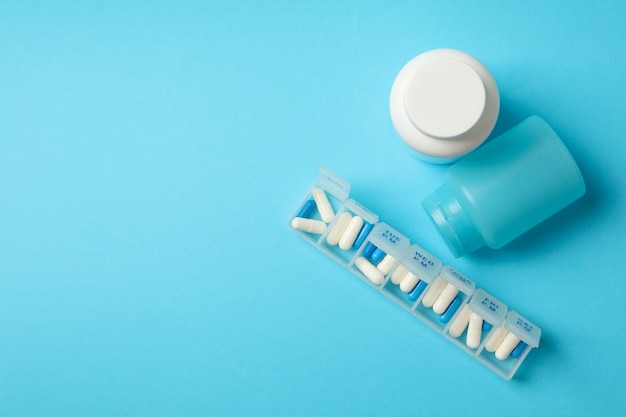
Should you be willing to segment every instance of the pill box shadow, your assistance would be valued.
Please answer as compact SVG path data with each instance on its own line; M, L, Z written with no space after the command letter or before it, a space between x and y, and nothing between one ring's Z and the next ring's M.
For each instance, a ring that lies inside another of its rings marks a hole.
M566 245L568 241L580 239L581 235L597 217L607 215L608 207L611 203L608 196L612 187L606 178L602 178L596 175L592 169L586 169L585 159L573 155L581 170L587 188L585 195L578 200L530 230L500 249L495 250L484 247L468 255L481 260L508 255L517 255L522 252L552 251L557 247Z

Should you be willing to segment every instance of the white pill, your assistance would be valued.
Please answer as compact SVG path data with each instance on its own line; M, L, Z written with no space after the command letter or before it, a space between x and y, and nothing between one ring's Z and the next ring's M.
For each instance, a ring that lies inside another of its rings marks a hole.
M472 313L468 306L469 305L465 305L457 317L454 321L449 327L448 331L451 336L456 338L460 336L468 325L470 317Z
M388 254L386 254L376 267L385 275L388 274L396 263L396 258Z
M419 278L415 275L410 272L408 272L400 284L400 288L403 292L407 293L413 290L418 282L419 282Z
M519 343L520 339L512 333L508 333L498 348L496 349L495 354L496 358L500 360L504 360L508 358L511 353Z
M364 257L358 257L355 262L356 267L371 281L377 285L382 283L384 279L383 273L378 269Z
M399 265L394 271L391 277L391 280L393 284L398 285L401 283L405 276L409 273L407 269L401 265Z
M424 296L422 300L422 304L427 308L431 308L445 287L448 282L441 277L442 276L438 276L434 282L430 286L428 290Z
M292 220L291 224L293 228L309 233L320 234L324 233L327 227L325 223L321 221L312 219L296 217Z
M363 219L359 216L354 216L350 221L347 227L341 237L339 241L339 247L343 250L349 250L353 245L364 223Z
M327 236L327 243L332 246L334 246L338 244L341 237L345 231L352 218L351 214L347 212L343 212L339 217L330 231Z
M495 352L502 342L508 333L508 330L502 327L500 327L494 331L492 335L486 343L485 348L488 352Z
M335 215L334 211L329 201L325 192L320 188L314 189L312 194L318 210L323 221L329 224L333 219Z
M444 288L439 296L433 305L433 311L438 314L441 314L445 312L451 303L458 293L459 291L455 286L448 282Z
M482 329L483 319L479 315L475 313L471 313L467 332L466 343L468 347L473 349L477 348L480 344L482 333Z

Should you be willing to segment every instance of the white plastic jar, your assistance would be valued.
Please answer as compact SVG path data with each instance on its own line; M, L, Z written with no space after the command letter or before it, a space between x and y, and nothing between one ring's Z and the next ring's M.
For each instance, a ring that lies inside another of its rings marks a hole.
M399 135L415 152L420 159L433 163L449 163L470 152L482 144L492 131L499 113L500 101L499 94L494 78L483 64L471 55L455 49L436 49L421 54L407 63L398 74L392 86L390 97L390 111L393 124Z

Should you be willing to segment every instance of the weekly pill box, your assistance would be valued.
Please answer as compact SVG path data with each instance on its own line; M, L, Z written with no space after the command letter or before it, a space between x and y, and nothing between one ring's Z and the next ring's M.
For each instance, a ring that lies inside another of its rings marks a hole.
M374 288L504 379L511 379L532 349L538 347L542 329L484 290L477 287L472 280L449 265L443 265L441 261L393 227L380 220L378 216L356 201L349 198L350 184L329 169L322 167L315 182L310 187L297 209L289 219L288 226L301 237L346 268L363 281Z

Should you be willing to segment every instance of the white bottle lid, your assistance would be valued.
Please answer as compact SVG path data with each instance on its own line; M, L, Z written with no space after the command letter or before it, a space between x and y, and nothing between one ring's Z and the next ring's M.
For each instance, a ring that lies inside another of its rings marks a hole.
M436 49L421 54L408 62L398 74L391 89L390 100L390 110L392 121L401 138L414 150L420 158L432 163L449 163L478 147L490 134L495 124L499 110L499 93L494 79L485 66L472 56L464 52L452 49Z

